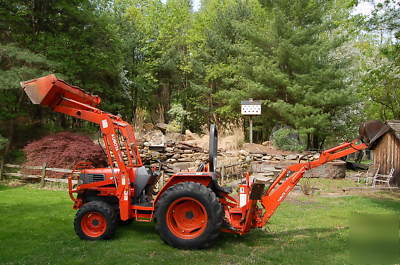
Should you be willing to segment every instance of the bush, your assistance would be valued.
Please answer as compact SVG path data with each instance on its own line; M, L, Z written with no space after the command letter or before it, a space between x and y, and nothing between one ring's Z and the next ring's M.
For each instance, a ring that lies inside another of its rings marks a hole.
M173 103L170 110L169 109L168 114L174 119L170 122L169 131L174 132L182 132L184 123L186 121L190 121L190 112L186 111L181 104L177 103Z
M282 150L293 151L303 151L305 148L300 142L298 138L298 133L296 130L287 128L281 128L273 133L272 138L272 139L274 146Z
M181 133L182 127L181 129L181 124L179 124L176 120L172 120L167 126L167 130L168 132Z
M0 136L0 151L4 150L8 142L8 139L4 137L1 135Z
M44 163L46 163L47 167L66 168L71 169L77 162L84 161L90 161L97 167L107 166L107 158L99 145L94 143L89 137L71 132L61 132L46 136L25 146L23 150L26 156L26 161L25 165L30 166L40 166Z

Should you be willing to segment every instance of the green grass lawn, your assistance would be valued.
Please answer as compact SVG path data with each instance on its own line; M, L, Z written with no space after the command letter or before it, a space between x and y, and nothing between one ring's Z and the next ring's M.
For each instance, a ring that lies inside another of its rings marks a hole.
M253 231L245 236L223 234L212 249L192 251L175 249L163 243L154 230L154 224L135 223L125 227L119 227L116 236L113 240L92 242L82 241L75 235L72 223L75 211L71 209L71 202L66 191L56 191L40 189L33 187L12 187L0 186L0 264L188 264L192 265L199 264L349 264L348 236L349 232L349 219L354 212L365 213L379 213L398 214L400 210L400 200L391 198L378 198L355 196L335 198L329 197L299 195L286 200L278 210L267 229Z

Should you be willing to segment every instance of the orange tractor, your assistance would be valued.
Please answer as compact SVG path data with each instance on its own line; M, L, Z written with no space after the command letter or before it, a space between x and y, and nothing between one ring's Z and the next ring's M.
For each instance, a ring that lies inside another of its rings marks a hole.
M163 187L154 195L153 188L160 176L160 168L147 169L141 162L132 126L117 116L100 110L96 106L100 104L100 98L85 92L79 88L68 84L52 75L20 83L32 103L50 107L54 111L95 123L99 125L108 160L108 168L95 168L89 163L78 163L74 170L79 173L68 176L69 194L74 203L73 208L78 210L74 222L75 233L82 239L95 240L111 238L115 232L118 222L132 220L143 222L156 222L155 228L165 242L177 248L194 249L209 247L217 239L220 232L234 233L242 235L248 233L251 229L265 226L279 205L304 175L305 171L319 166L325 163L370 147L391 128L378 121L367 122L360 127L360 138L340 145L322 152L318 160L291 165L284 169L270 185L251 176L248 172L238 190L238 196L230 195L231 190L220 186L216 169L217 147L217 131L215 126L210 127L209 160L207 164L200 164L196 172L180 172L172 175ZM77 185L73 185L73 181L77 181Z

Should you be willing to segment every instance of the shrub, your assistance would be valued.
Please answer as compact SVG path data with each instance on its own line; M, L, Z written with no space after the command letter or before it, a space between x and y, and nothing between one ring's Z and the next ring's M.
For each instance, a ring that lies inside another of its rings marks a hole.
M4 150L8 142L8 139L4 137L1 135L0 136L0 151Z
M169 124L168 122L167 129L168 132L180 133L182 129L181 127L181 123L180 125L176 120L172 120Z
M173 132L177 131L178 132L182 132L183 129L183 125L185 121L190 121L190 112L186 111L181 104L177 103L173 103L168 113L172 118L173 119L170 123L170 127L169 130Z
M274 146L282 150L293 151L303 151L305 148L300 142L298 138L298 134L296 130L287 128L281 128L273 133L272 138L272 139Z
M72 169L76 162L85 161L90 161L97 167L106 166L107 162L106 157L100 146L92 141L89 137L75 133L69 132L62 132L46 136L25 146L23 150L26 156L26 161L25 165L30 166L40 166L44 163L46 163L47 167L66 168Z

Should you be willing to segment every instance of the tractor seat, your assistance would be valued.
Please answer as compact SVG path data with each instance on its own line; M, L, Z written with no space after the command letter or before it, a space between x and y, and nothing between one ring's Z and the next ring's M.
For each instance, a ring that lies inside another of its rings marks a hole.
M135 198L137 198L142 192L145 188L147 184L153 184L156 180L158 177L158 175L151 172L152 171L147 169L143 166L135 169L135 175L136 175L134 184L135 186Z
M229 194L230 193L232 193L233 189L231 186L220 186L215 178L214 180L213 178L212 184L213 182L213 187L218 191Z
M219 173L213 173L213 184L215 189L224 193L232 193L233 190L231 186L229 186L223 187L219 185L216 179L219 177ZM200 163L196 171L197 172L202 172L204 170L205 166L205 164L204 163Z

